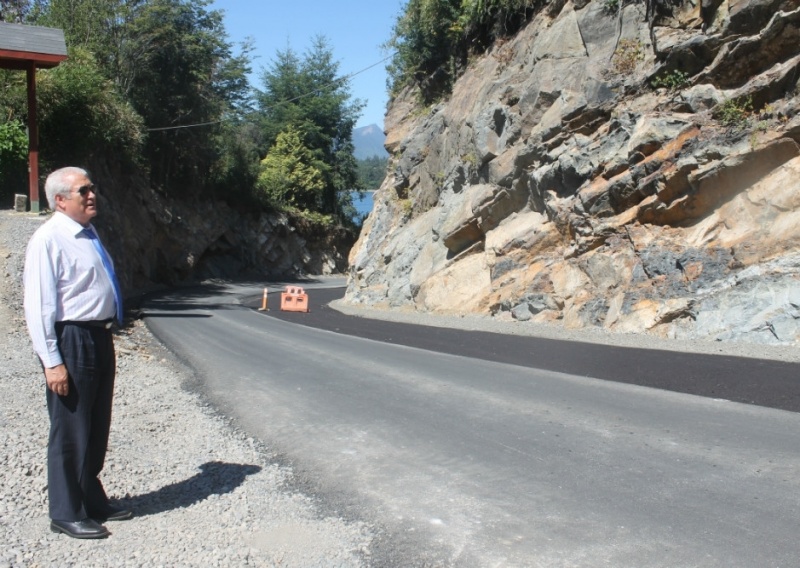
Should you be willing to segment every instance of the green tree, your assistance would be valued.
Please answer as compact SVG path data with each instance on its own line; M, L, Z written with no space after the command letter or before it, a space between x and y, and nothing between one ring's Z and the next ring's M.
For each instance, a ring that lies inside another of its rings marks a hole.
M9 203L15 193L26 193L28 142L25 126L21 121L15 120L0 123L0 197L3 203Z
M388 157L373 156L365 159L358 160L358 164L359 186L368 189L378 189L382 183L386 175L386 171L388 163Z
M82 47L95 54L101 67L107 67L119 54L118 45L122 40L128 18L132 17L142 0L132 0L128 2L124 0L38 0L30 15L38 25L57 27L63 30L68 47Z
M320 199L315 202L311 211L331 215L345 223L348 218L345 211L351 203L350 190L356 188L358 183L356 160L353 155L352 130L363 106L360 100L351 100L349 80L338 76L338 63L334 61L331 49L323 36L317 36L302 59L290 48L278 52L271 66L262 75L263 90L256 95L265 148L268 152L280 133L291 129L301 134L303 144L310 152L316 168L320 171L324 185Z
M306 147L299 131L290 126L287 130L279 134L276 141L265 158L261 162L258 184L259 189L264 192L271 203L280 206L288 206L306 211L319 211L325 185L322 171L315 165L315 159L312 151Z
M260 134L256 125L246 121L226 121L221 126L216 141L223 150L211 173L213 182L211 189L212 195L233 205L258 209L263 200L256 186L260 165L260 156L259 149Z
M246 166L227 152L241 152L241 146L229 146L228 142L239 138L230 130L243 124L242 118L251 97L248 82L250 45L244 44L239 55L234 55L223 26L222 12L208 9L211 0L37 0L36 23L63 28L69 49L81 48L92 55L96 69L111 82L119 95L135 109L149 132L141 148L142 164L153 186L177 195L209 193L227 180L247 178L254 170L251 164L238 174L230 169Z
M266 148L275 143L277 137L286 127L302 122L302 108L299 103L302 98L314 95L316 93L304 91L309 87L301 75L301 62L298 56L290 47L283 51L278 51L270 67L262 71L263 91L256 92L256 98L260 118L259 122Z
M392 37L386 44L395 54L387 67L390 92L396 92L405 85L412 84L419 88L424 102L429 103L449 93L453 83L464 70L470 54L483 52L498 38L515 33L530 17L536 7L546 4L549 0L409 0L395 24Z
M114 85L100 70L91 53L80 47L70 49L70 58L53 69L40 71L38 84L40 139L43 172L59 164L70 163L87 164L93 160L112 155L116 162L126 165L141 165L140 152L145 138L141 118L127 101L119 94Z
M213 166L221 157L223 150L219 147L220 123L236 112L236 104L246 97L247 58L232 58L230 43L226 43L221 11L206 11L209 0L149 0L131 26L131 51L143 54L136 71L129 74L128 94L134 106L151 129L145 150L151 170L151 182L159 188L195 192L208 186Z
M31 8L31 2L28 0L0 0L0 21L11 23L24 23L27 18Z
M393 90L397 90L405 84L412 82L422 88L424 97L429 100L450 87L455 72L452 68L463 63L465 56L456 38L458 33L456 26L460 16L461 0L409 0L404 11L399 17L395 25L392 37L386 45L396 53L388 67L389 75Z
M11 121L0 123L0 175L2 175L12 166L20 161L24 162L27 155L27 151L28 141L25 126L19 121Z

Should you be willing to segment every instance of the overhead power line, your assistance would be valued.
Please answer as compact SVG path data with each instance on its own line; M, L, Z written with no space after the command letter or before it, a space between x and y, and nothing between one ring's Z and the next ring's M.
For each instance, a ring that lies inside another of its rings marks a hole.
M151 128L145 129L149 132L164 131L191 128L206 126L223 123L226 120L220 120L208 122L191 124L166 127L161 127Z
M377 66L389 60L393 55L388 56L362 69L335 79L308 92L286 100L277 102L274 106L290 103L294 102L303 98L317 94L322 90L348 80ZM192 128L208 126L222 123L233 119L221 119L221 120L199 123L183 125L163 127L148 128L147 132L165 131Z

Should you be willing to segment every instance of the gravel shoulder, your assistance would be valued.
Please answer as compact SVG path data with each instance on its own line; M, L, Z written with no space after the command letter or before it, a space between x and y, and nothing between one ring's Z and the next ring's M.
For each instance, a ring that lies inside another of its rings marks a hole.
M23 318L21 281L26 242L44 218L0 210L0 254L4 270L0 285L0 328L3 337L0 372L0 468L3 472L0 496L0 567L73 566L208 566L355 567L367 565L373 530L364 524L333 517L323 518L313 499L293 489L293 472L270 451L213 411L201 398L183 387L192 381L191 373L157 343L139 320L117 333L118 369L110 447L102 479L111 498L135 511L133 520L106 524L113 535L101 541L81 541L50 532L46 498L46 449L48 428L43 375L28 338Z

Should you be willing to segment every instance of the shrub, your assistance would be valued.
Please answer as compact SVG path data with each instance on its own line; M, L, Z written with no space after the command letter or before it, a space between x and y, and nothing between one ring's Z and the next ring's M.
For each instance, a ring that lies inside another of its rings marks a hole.
M90 159L99 155L113 155L121 161L129 164L138 162L144 139L143 121L130 104L121 97L112 82L105 77L97 65L92 54L81 48L70 49L70 59L55 68L41 72L39 83L41 151L45 162L86 164Z
M400 207L403 217L407 219L410 218L413 212L413 200L410 198L406 198L399 201Z
M660 75L651 80L650 84L653 89L665 88L671 91L680 89L688 85L689 74L678 70L674 70Z
M712 114L713 118L722 125L729 128L739 129L743 128L748 124L753 110L752 97L748 96L734 99L730 99L722 103L715 108Z
M0 180L3 176L7 175L11 168L24 162L27 155L28 141L25 126L19 121L13 120L8 122L0 123Z
M472 54L484 52L495 40L512 35L523 26L537 9L547 4L547 0L409 0L395 24L392 36L385 46L394 52L391 63L387 66L389 89L394 95L409 83L420 88L423 105L427 105L449 93L453 83L465 69Z
M25 127L21 121L11 120L7 122L0 123L0 196L4 204L15 193L21 193L25 191L27 178L27 156L28 140Z

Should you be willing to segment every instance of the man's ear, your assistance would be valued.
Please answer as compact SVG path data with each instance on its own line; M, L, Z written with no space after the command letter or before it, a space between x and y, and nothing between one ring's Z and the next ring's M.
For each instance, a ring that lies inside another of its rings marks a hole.
M56 194L55 197L55 209L56 211L63 210L63 205L66 200L64 196L60 194Z

